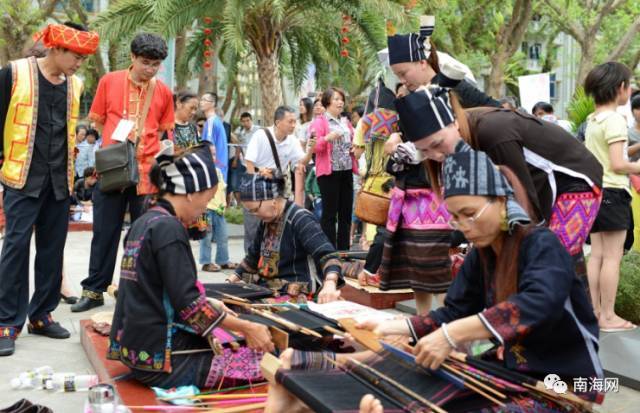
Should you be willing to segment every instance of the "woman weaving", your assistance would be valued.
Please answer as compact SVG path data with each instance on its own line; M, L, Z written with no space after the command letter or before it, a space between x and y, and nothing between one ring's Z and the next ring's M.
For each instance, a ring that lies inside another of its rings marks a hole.
M335 250L312 213L285 199L284 194L284 179L277 171L272 170L264 174L245 175L242 179L240 195L244 206L248 212L260 218L262 222L246 256L236 270L235 274L230 276L227 281L232 282L255 282L285 295L296 301L303 301L305 295L318 293L318 302L323 303L337 300L340 294L338 287L344 284L341 273L341 266Z
M264 326L236 318L220 303L207 298L199 281L186 227L204 211L208 202L216 192L218 180L212 155L208 144L187 149L180 157L172 160L173 144L166 140L165 153L161 151L150 173L151 180L160 190L150 209L134 223L125 240L117 302L112 325L108 358L120 361L131 368L134 378L147 385L168 388L184 385L207 387L236 384L231 379L259 380L261 376L258 367L260 353L254 351L274 351L268 329ZM225 348L219 356L212 351L188 352L212 347L214 330L217 325L243 334L250 349L242 348L236 354Z
M375 325L375 331L381 335L396 334L412 335L417 342L414 351L417 363L436 370L450 353L475 340L491 339L501 345L496 355L506 367L539 378L555 372L570 385L575 377L604 377L598 355L598 326L586 293L575 276L571 258L554 234L546 228L530 226L528 215L516 200L510 185L484 152L477 152L465 145L461 150L445 159L443 171L445 201L452 218L451 227L461 230L474 247L448 291L444 307L431 312L426 317L416 316L406 320L394 320ZM581 394L601 403L601 394ZM519 183L512 182L520 193L523 189Z
M417 364L436 370L454 350L461 351L474 340L490 339L501 346L485 354L484 359L498 359L506 368L540 379L551 373L558 374L570 387L576 377L604 377L597 353L598 327L586 295L575 276L571 259L554 234L546 228L530 226L528 214L514 199L514 190L484 152L476 152L467 147L446 159L444 166L444 194L453 227L461 230L474 246L448 291L444 307L431 312L426 316L416 316L403 320L393 320L376 324L371 322L361 325L383 336L398 335L412 336L417 343L413 351ZM314 359L320 368L327 368L326 354L320 359L313 354L288 351L283 356L283 366L306 367ZM555 407L544 405L534 398L526 398L515 405L508 404L499 410L516 412L533 411L558 412ZM370 394L361 401L361 413L382 412L382 405ZM273 386L273 398L267 407L280 405L287 394L280 386ZM521 185L513 177L513 183L523 204L527 204ZM601 394L578 394L592 401L602 402ZM340 361L344 356L335 354L334 359ZM356 358L364 359L361 352Z

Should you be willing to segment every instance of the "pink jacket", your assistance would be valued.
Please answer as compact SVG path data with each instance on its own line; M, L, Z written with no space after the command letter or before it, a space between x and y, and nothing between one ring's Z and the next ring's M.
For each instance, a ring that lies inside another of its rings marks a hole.
M330 133L329 124L326 116L322 115L315 118L309 127L308 132L309 137L313 131L315 131L317 140L315 148L315 154L316 176L318 177L332 174L332 168L331 157L333 144L325 139L324 137ZM358 163L353 154L351 152L352 166L352 172L358 174ZM354 131L350 123L348 126L351 132L351 139L353 139Z

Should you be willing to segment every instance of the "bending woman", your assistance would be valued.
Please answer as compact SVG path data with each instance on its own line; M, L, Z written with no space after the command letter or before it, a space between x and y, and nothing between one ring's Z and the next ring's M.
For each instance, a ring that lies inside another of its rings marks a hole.
M427 164L433 188L439 187L441 179L441 163L460 146L468 144L475 149L485 151L494 163L507 166L523 184L533 208L533 221L547 223L574 259L577 273L587 290L586 269L582 247L597 215L601 199L602 167L596 158L578 141L559 126L519 112L498 108L475 108L464 111L459 107L455 94L449 94L447 88L424 88L395 102L405 134L404 139L411 141L429 160ZM455 67L443 67L439 75L443 84L454 84L460 73Z
M131 368L134 378L146 385L167 388L185 385L195 385L203 388L218 385L230 386L237 383L224 376L225 365L239 366L243 373L240 378L247 380L257 380L261 378L258 365L261 354L245 348L238 353L226 350L220 355L214 355L213 351L190 354L176 354L182 350L211 348L214 327L222 327L243 333L249 348L260 351L274 351L270 336L265 326L238 319L220 303L207 298L199 281L186 227L196 217L203 213L208 202L216 192L218 182L214 162L208 144L187 150L182 156L172 160L170 155L160 155L151 172L151 180L160 190L151 208L135 222L126 237L117 301L111 331L108 358L119 361Z
M341 266L336 252L310 211L304 209L284 198L284 180L282 176L273 176L272 172L268 177L258 174L242 176L241 197L244 207L249 213L258 217L261 221L257 234L246 255L234 274L228 278L228 282L254 282L285 294L295 301L304 301L304 295L318 293L318 301L322 303L337 300L340 294L337 287L344 284L341 273Z

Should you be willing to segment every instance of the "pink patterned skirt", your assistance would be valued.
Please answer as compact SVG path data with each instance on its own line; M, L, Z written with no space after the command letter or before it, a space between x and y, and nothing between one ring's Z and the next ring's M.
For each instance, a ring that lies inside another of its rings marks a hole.
M394 233L400 225L401 228L419 230L441 229L450 230L448 223L450 216L445 206L443 199L439 198L431 189L414 189L402 190L396 187L392 191L387 223L387 230Z

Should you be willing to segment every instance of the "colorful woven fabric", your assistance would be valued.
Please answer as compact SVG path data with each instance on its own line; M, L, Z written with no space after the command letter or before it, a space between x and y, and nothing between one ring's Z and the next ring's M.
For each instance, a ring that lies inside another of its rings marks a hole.
M247 382L258 382L264 380L260 368L260 361L262 357L262 353L250 349L246 347L242 347L236 351L229 349L223 349L223 354L214 356L212 361L211 366L205 387L218 387L222 381L222 387L229 387L243 384Z
M552 213L549 228L554 232L571 255L575 255L580 252L585 241L597 216L599 209L602 196L590 191L589 192L571 193L566 193L559 195L552 209Z
M15 327L7 326L2 326L4 327L0 327L0 337L8 337L15 340L18 336L20 333L20 329L19 329Z
M400 222L402 222L402 228L409 229L423 230L434 229L451 229L448 223L450 216L442 199L438 198L438 196L429 189L411 189L404 191L396 187L392 191L391 199L387 223L387 230L394 232L396 231Z
M398 115L395 111L383 108L379 108L363 117L364 133L364 137L365 145L379 139L386 140L391 134L399 131Z
M45 29L34 35L34 42L41 40L46 48L61 47L83 55L94 54L99 46L99 36L97 32L81 31L62 24L49 24Z

